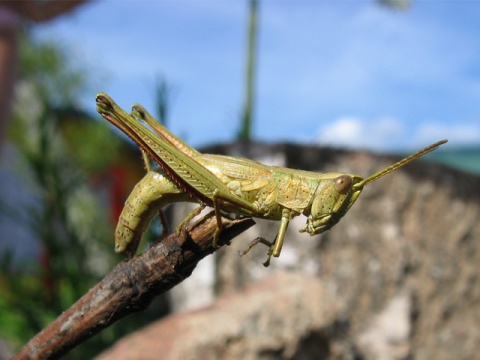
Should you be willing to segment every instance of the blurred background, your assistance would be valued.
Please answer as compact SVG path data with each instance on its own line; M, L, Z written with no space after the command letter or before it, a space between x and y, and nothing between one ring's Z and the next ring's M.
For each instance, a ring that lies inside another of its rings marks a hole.
M479 99L478 21L480 5L475 2L417 2L391 1L392 4L405 5L403 12L376 1L342 1L260 1L257 41L256 89L252 137L265 141L284 140L368 148L382 151L421 147L447 135L454 146L479 143L480 133L477 104ZM60 40L68 47L72 57L95 70L96 88L109 94L127 109L136 101L149 108L155 109L155 87L159 79L165 79L171 86L170 126L174 133L185 136L194 147L234 139L240 127L239 120L244 96L245 48L248 20L248 7L245 1L141 1L134 5L125 1L95 1L69 15L35 28L35 38ZM76 100L92 112L95 104L90 92L85 92Z
M0 3L2 74L4 78L0 160L0 293L0 334L9 348L18 348L99 280L120 258L113 255L113 229L126 196L144 172L137 148L95 113L95 93L106 92L127 111L133 103L141 103L178 135L196 148L238 140L272 143L285 142L387 152L406 153L447 137L450 143L430 157L475 174L480 172L480 68L479 45L480 4L476 2L441 2L396 0L320 1L138 1L100 0L96 1L29 1ZM94 354L120 336L150 321L152 313L144 313L102 333L70 356L81 358ZM167 302L161 299L150 310L156 318L169 311Z

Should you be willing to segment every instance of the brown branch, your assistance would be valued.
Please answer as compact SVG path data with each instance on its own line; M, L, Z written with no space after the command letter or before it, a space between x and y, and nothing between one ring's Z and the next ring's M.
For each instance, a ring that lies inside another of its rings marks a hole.
M167 291L191 275L193 270L201 259L215 251L212 246L212 236L217 224L214 214L210 213L190 226L180 234L173 234L153 246L143 254L126 262L121 262L96 285L73 305L27 343L13 359L50 359L59 357L118 320L131 313L145 309L156 296ZM223 227L218 244L222 246L255 223L251 218L236 220L223 219Z

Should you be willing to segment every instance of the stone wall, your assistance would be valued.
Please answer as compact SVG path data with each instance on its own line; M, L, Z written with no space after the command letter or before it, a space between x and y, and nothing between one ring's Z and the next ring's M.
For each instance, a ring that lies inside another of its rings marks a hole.
M172 291L173 306L182 311L152 325L149 329L122 340L103 357L124 355L127 348L134 352L153 345L144 358L316 359L471 359L477 356L480 345L480 228L479 215L480 193L480 178L418 159L402 169L368 185L347 215L331 231L312 237L297 232L307 221L302 215L291 222L280 259L273 259L270 268L264 268L261 263L266 259L267 247L259 244L243 257L238 256L237 250L243 250L257 235L273 239L278 229L277 222L258 221L256 226L206 260L204 268L197 268L191 278ZM244 156L279 165L321 172L342 171L367 176L395 162L398 158L367 153L282 144L271 146L262 144L211 147L208 152ZM196 304L197 295L207 293L206 300Z

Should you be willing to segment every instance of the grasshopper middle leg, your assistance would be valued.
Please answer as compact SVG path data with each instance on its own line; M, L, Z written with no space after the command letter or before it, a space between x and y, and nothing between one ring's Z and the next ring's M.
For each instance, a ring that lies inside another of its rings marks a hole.
M267 260L262 264L267 268L270 264L270 260L272 256L279 257L282 248L289 222L292 216L291 211L287 209L283 209L280 227L278 233L273 242L271 242L262 237L258 237L252 241L250 243L247 249L243 251L239 251L239 255L243 256L249 252L255 245L261 243L269 247L268 256Z

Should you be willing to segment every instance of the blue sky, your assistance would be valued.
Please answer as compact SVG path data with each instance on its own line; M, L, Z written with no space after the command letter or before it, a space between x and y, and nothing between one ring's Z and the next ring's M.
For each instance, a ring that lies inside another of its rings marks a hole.
M393 11L380 6L374 0L336 1L269 0L261 2L258 52L257 91L253 133L255 139L269 142L282 141L328 144L384 151L418 148L440 139L449 138L451 147L480 143L480 1L414 1L408 11ZM95 92L105 91L127 110L136 101L153 110L156 78L166 77L172 89L169 119L170 129L195 146L231 141L238 130L243 94L247 1L233 0L136 1L102 0L86 4L73 13L34 29L40 37L52 37L69 44L75 55L91 64L100 76L94 88L80 100L88 110L94 111Z

